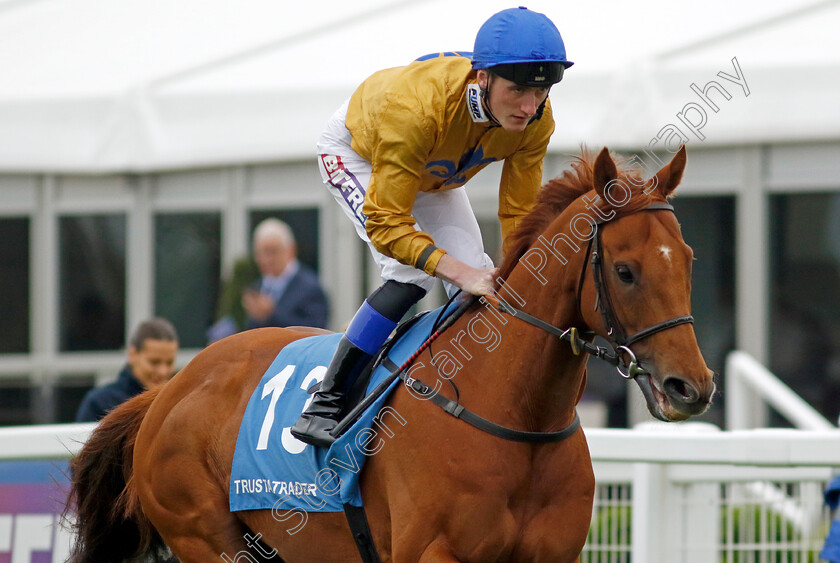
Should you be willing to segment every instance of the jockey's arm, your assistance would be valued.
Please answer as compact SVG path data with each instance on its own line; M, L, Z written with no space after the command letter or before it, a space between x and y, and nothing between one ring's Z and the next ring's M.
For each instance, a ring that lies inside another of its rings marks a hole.
M492 291L496 269L492 268L481 269L472 267L464 263L448 254L444 254L438 263L434 273L436 277L448 282L473 295L492 295Z

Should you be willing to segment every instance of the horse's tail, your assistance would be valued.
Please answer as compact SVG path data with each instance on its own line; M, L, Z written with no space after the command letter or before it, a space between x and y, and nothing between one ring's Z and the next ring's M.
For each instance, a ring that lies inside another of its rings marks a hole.
M136 438L142 421L159 391L155 388L141 394L120 405L100 422L80 452L70 464L72 480L65 516L74 515L75 541L70 559L70 563L84 563L121 562L142 555L153 561L164 561L166 548L160 536L141 509L133 478L133 454Z

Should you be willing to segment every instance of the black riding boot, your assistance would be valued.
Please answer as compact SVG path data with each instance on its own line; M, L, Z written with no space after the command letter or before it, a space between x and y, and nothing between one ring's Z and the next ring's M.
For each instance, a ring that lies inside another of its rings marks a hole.
M342 337L320 387L309 406L291 429L291 435L302 441L320 447L328 447L336 440L329 433L341 419L344 408L344 400L349 387L373 357L351 343L346 337Z
M292 435L304 442L321 447L328 447L336 440L329 434L340 420L344 410L344 397L361 372L376 353L407 310L425 294L425 290L416 285L388 280L368 297L354 316L339 344L322 382L321 387L306 410L291 429Z

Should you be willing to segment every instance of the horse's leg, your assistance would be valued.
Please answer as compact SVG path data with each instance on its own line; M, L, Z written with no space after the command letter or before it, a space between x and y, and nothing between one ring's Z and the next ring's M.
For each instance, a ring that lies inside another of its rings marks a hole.
M156 481L151 498L144 494L143 503L144 509L165 542L182 563L205 563L213 561L260 562L268 560L259 556L260 550L254 548L253 536L235 514L230 512L226 495L200 471L193 471L188 480L162 477Z
M444 540L435 540L421 555L417 562L422 563L455 562L459 562L462 561L453 554L451 549ZM569 563L580 563L580 557L579 556Z
M191 505L197 508L180 512L173 510L174 506L167 502L161 503L144 501L150 517L164 541L178 558L179 563L207 563L216 561L230 563L282 563L283 559L270 547L265 544L261 535L250 530L238 517L239 513L230 513L227 495L196 474L190 483L180 483L180 494L169 487L178 487L178 480L173 480L169 483L162 483L157 492L164 499L172 499L179 495L190 495L186 498L180 496L179 506Z
M229 464L236 435L235 425L231 423L216 429L217 435L209 434L201 423L208 423L185 408L183 401L165 412L150 410L138 437L136 451L142 451L145 455L135 456L135 478L137 491L143 510L162 538L182 563L206 563L214 561L262 562L258 552L249 547L248 529L229 508L227 484ZM210 406L207 412L223 412L219 406Z
M290 513L280 513L269 510L242 511L241 517L250 529L260 534L262 540L276 550L278 556L297 563L357 563L360 557L343 513L313 513L304 515L297 511L294 516ZM391 561L385 554L381 552L379 554L383 561ZM271 563L275 563L280 559L270 559Z
M178 558L179 563L207 563L211 562L242 563L284 563L273 550L262 543L258 544L252 539L257 536L246 532L248 539L240 538L232 542L226 547L211 547L207 539L200 538L179 538L172 540L175 546L170 546Z

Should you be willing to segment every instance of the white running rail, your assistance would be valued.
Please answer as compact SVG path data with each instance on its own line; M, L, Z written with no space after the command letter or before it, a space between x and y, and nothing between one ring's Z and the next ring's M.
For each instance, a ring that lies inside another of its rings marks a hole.
M840 465L840 431L779 429L691 432L709 425L687 423L666 425L646 424L644 430L586 429L598 487L590 539L582 557L582 562L711 563L753 560L751 554L793 553L792 561L815 561L814 552L818 552L830 517L822 502L822 490ZM67 459L78 450L95 424L74 424L0 428L0 465L4 460ZM0 515L0 555L13 550L13 561L25 561L35 547L13 531L29 524L36 531L57 521L53 515ZM53 549L53 563L61 562L68 551L66 533L57 531L43 534L41 551ZM767 537L742 537L746 530L758 529L765 519L774 527Z
M771 406L790 421L796 428L819 431L837 430L835 426L788 387L764 366L747 353L740 351L729 352L726 360L725 405L727 430L739 430L766 426L767 416L767 405Z

